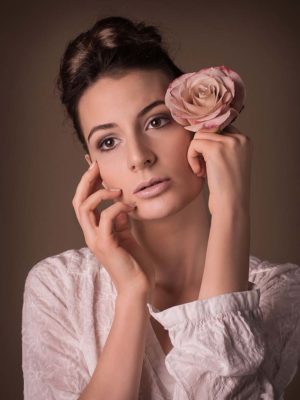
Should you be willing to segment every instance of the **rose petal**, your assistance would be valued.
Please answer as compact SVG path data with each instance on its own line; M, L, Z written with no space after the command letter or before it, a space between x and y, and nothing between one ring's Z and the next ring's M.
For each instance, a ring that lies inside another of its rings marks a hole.
M195 72L190 72L192 73L187 73L180 76L174 79L169 85L168 90L170 90L176 87L176 86L180 86L185 80L191 76L195 75L197 73Z
M219 127L219 130L221 130L229 124L235 119L238 114L238 113L235 109L231 108L228 112L222 115L218 118L208 121L186 126L186 129L190 130L195 132L199 130L202 130L206 132L211 132L215 131L215 127Z
M245 96L246 96L244 83L238 74L234 71L224 66L200 69L198 72L187 73L182 75L171 82L166 92L165 99L165 104L169 108L174 120L185 127L185 129L192 131L202 130L207 131L218 131L235 119L239 113L244 107Z
M242 107L244 104L246 97L246 91L245 86L239 74L229 68L225 67L226 66L222 66L218 68L220 68L232 79L235 84L236 95L232 105L237 111L241 111Z
M221 114L223 114L227 112L229 108L230 107L226 104L225 104L223 105L222 105L213 113L202 117L194 116L187 117L186 119L189 123L191 125L212 120L219 116Z

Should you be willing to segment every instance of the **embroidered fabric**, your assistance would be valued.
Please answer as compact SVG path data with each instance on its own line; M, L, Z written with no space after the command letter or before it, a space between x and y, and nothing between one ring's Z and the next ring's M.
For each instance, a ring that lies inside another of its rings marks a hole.
M174 348L165 356L150 322L147 330L145 351L139 393L139 400L282 399L285 389L296 373L300 352L300 267L292 263L277 264L251 255L249 261L249 291L230 293L179 305L161 311L147 303L150 314L168 330ZM22 364L24 383L24 400L77 400L91 378L108 336L114 317L114 306L117 293L109 274L87 247L71 249L39 261L31 268L27 276L24 288L22 323Z

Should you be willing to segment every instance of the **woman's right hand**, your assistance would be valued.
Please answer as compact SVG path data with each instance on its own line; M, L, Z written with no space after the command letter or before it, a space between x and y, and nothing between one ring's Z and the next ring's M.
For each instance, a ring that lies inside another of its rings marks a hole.
M87 170L83 175L77 187L72 203L78 220L83 232L86 243L89 248L100 262L106 269L110 275L117 290L118 294L127 295L134 293L140 293L148 295L148 299L151 300L151 296L155 283L155 269L146 250L136 241L131 232L130 220L128 214L135 209L119 201L116 202L99 213L96 207L104 200L111 200L116 199L120 196L122 191L112 191L105 189L95 190L102 182L101 176L98 164L96 161L92 168Z

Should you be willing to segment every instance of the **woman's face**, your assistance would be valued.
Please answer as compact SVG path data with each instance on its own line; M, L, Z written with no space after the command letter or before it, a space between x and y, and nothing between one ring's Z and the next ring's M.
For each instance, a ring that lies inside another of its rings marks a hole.
M120 77L102 77L84 92L78 104L78 111L81 125L89 149L91 161L97 160L104 186L108 188L122 188L122 195L116 200L136 205L137 209L129 214L132 218L141 219L159 219L178 211L187 205L198 196L204 185L204 180L194 174L187 160L187 153L192 135L174 120L164 102L164 97L170 81L166 74L159 70L146 71L142 70L133 70ZM133 193L137 185L154 177L167 177L171 180L169 186L165 191L150 198L140 198ZM100 129L99 125L107 125Z

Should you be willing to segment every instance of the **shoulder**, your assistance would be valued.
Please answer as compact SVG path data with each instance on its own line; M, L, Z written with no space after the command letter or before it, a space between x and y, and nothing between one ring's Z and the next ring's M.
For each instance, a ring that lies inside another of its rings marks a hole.
M61 276L74 275L80 275L86 273L88 268L89 269L97 267L99 269L103 268L101 264L97 260L94 255L89 249L88 247L84 247L77 249L69 249L57 254L49 256L35 263L30 269L27 275L27 279L25 280L30 280L34 276L52 276L57 275Z
M299 340L300 334L300 266L292 262L279 263L274 261L264 260L251 256L250 263L249 279L260 292L259 308L261 312L266 354L263 364L263 368L272 382L278 393L283 393L286 387L292 380L296 372L298 363L300 359L300 344Z
M285 285L290 283L294 285L300 285L300 266L295 263L287 261L282 263L274 261L261 259L253 255L250 255L249 274L249 279L256 287L261 288L268 286L275 283Z
M249 280L254 284L254 288L259 289L260 293L260 306L264 312L265 317L271 316L272 313L276 311L276 316L282 315L299 314L300 312L300 266L292 262L279 263L275 261L266 260L262 260L252 255L251 254L250 259Z
M293 368L300 358L300 344L299 340L300 332L300 266L291 262L278 263L274 261L266 260L261 260L256 257L251 257L252 261L252 265L250 268L249 279L254 284L254 288L259 289L260 294L259 307L262 317L264 331L269 350L269 354L273 354L276 359L276 363L280 363L280 359L285 360L286 366Z
M259 282L263 278L267 279L269 277L282 277L291 273L299 276L300 272L300 266L295 263L288 261L281 263L275 261L265 260L259 258L253 255L250 255L250 278L253 278L252 282Z
M29 291L41 291L45 292L50 290L64 291L69 288L70 289L81 281L98 276L105 269L90 250L88 247L83 247L78 249L69 249L57 254L49 256L37 262L32 266L27 274L25 282L25 293Z
M276 305L279 307L277 311L286 311L287 307L291 311L295 312L296 311L300 312L300 307L297 311L293 306L294 303L300 305L300 266L292 262L279 263L274 261L266 260L262 260L254 256L250 256L249 280L254 284L254 287L260 290L261 302L261 307L265 306L271 295L273 303L278 298L286 301L284 303Z

